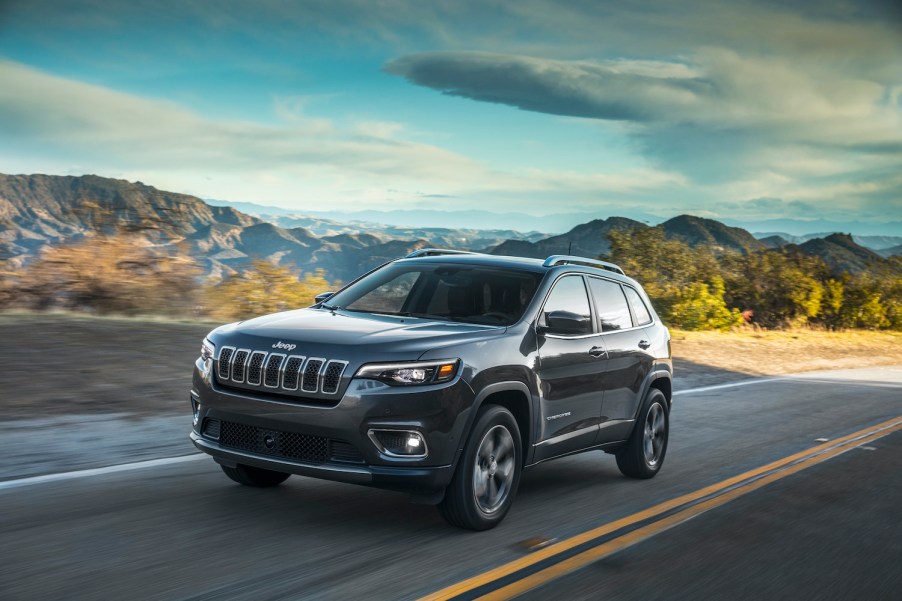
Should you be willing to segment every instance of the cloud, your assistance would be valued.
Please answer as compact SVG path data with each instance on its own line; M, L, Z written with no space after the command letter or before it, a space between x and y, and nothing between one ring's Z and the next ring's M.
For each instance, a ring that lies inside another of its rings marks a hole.
M628 121L642 125L691 125L695 127L767 130L779 138L822 143L875 145L902 142L902 113L896 103L887 102L887 89L877 82L810 70L782 58L748 58L724 49L703 49L696 53L692 64L651 61L570 61L502 54L465 52L438 52L409 55L387 63L386 71L446 94L513 106L525 110L601 120Z
M343 126L307 114L308 97L274 97L273 112L280 124L207 118L172 102L141 97L48 74L15 62L0 61L0 144L0 155L29 148L40 156L61 155L66 165L90 163L93 169L159 182L190 181L194 193L234 198L234 186L240 186L240 194L260 196L260 190L279 189L282 197L288 194L353 204L385 201L384 190L402 186L406 189L440 188L448 191L431 198L465 198L475 206L483 206L486 195L556 194L560 203L600 195L629 195L684 182L681 176L648 168L612 174L528 169L501 171L440 147L404 139L405 125L388 121L356 121ZM422 197L417 191L391 201L414 204ZM205 185L201 180L219 182L219 187ZM185 174L181 180L172 174Z
M274 169L282 167L314 166L340 167L345 170L373 174L408 172L424 179L446 179L463 170L478 169L478 165L465 157L429 145L391 138L391 127L364 127L368 135L351 130L340 130L327 120L305 117L298 102L276 98L274 112L286 122L281 127L256 122L219 120L206 118L171 102L144 98L46 74L17 63L0 60L0 131L7 139L16 138L34 144L44 144L83 151L114 161L124 169L139 166L174 169Z

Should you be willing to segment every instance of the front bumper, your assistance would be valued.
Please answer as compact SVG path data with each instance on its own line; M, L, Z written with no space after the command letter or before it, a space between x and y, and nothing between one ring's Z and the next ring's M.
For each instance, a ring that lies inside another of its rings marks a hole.
M197 362L191 396L197 407L197 423L190 437L196 447L226 466L241 464L293 474L424 494L439 492L449 484L474 400L472 389L459 377L445 384L413 387L394 387L372 380L352 379L337 404L326 406L299 397L263 395L218 385L202 361ZM367 434L370 429L397 429L418 431L425 441L428 454L422 458L392 457L381 452ZM275 436L277 450L282 438L300 440L302 445L314 439L326 449L312 461L303 453L287 456L262 447L260 441L264 435ZM228 438L223 445L218 432L213 436L205 426L214 421L242 430L241 445ZM334 444L342 445L343 453L337 456L332 451Z
M190 437L195 446L200 450L210 455L220 464L230 467L240 464L315 478L403 491L426 494L444 489L448 484L453 474L452 465L433 467L398 466L341 465L333 463L311 464L254 454L223 447L214 441L206 439L195 432L191 432Z

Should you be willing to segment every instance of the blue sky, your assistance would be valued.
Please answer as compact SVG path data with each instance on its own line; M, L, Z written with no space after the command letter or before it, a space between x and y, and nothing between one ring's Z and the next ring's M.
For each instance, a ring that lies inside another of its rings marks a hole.
M573 212L665 218L685 212L718 218L751 219L795 218L877 222L902 219L902 13L893 2L642 2L550 1L546 0L423 2L380 1L248 2L186 0L149 2L0 0L0 171L10 173L101 174L209 198L248 201L302 210L410 209L519 211L536 215Z

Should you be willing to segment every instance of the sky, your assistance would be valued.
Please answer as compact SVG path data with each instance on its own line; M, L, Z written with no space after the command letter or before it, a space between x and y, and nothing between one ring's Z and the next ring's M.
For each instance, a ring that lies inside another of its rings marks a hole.
M484 210L542 215L574 212L661 219L684 213L708 217L754 220L788 218L881 223L902 219L902 4L891 2L789 2L593 0L315 1L88 1L0 0L0 173L97 174L209 198L253 202L303 211L382 209Z

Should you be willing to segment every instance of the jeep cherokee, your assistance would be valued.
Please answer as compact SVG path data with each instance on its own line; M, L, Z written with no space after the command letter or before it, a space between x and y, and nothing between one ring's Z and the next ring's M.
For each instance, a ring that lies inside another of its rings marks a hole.
M335 293L321 294L310 308L278 313L216 328L204 339L190 394L194 417L191 439L200 450L211 455L230 479L247 486L274 487L293 474L406 491L418 502L437 504L445 520L457 526L481 531L499 524L513 503L522 470L550 459L597 448L615 455L620 472L632 478L651 478L660 470L667 449L672 383L670 337L640 285L614 264L571 256L554 256L541 260L425 248L372 270Z

